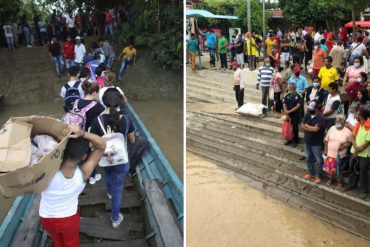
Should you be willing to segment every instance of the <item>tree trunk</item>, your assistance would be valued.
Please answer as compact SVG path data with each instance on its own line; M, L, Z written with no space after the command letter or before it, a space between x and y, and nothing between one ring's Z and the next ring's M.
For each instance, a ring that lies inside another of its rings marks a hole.
M160 0L158 0L158 21L157 19L158 23L158 27L157 30L158 28L157 32L159 35L161 27L160 18Z
M352 21L353 29L352 36L355 37L356 37L357 32L357 28L355 24L355 8L353 5L351 9L352 17Z

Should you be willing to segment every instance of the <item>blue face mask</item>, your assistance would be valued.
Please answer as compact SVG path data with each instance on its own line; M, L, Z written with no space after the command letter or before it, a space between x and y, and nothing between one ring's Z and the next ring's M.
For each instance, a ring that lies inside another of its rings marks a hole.
M318 88L320 84L316 82L313 83L314 88Z
M341 124L337 124L334 126L338 129L340 129L344 126Z

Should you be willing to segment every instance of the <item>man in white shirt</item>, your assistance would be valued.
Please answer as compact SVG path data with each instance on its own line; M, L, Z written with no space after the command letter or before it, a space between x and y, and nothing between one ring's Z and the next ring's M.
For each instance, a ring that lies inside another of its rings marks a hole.
M323 35L323 31L320 29L314 36L314 43L318 42L319 44L321 40L324 39L325 39Z
M244 87L245 87L243 71L242 71L237 62L238 61L233 61L232 63L232 67L234 71L234 88L236 99L238 104L238 108L240 108L244 103Z
M68 16L66 18L66 22L68 29L69 32L73 40L76 36L77 31L75 25L75 21L73 17L71 11Z
M13 29L11 25L11 24L10 20L8 23L3 26L4 33L7 41L8 49L10 50L14 49L13 31Z
M75 59L74 61L77 66L81 66L82 62L83 64L83 59L86 54L86 49L84 45L84 44L81 43L81 38L82 37L78 36L76 38L76 44L74 48Z
M357 37L357 42L353 42L349 50L350 54L349 64L352 65L353 65L353 61L355 57L363 56L364 55L368 55L367 52L366 47L363 43L363 38L361 37Z

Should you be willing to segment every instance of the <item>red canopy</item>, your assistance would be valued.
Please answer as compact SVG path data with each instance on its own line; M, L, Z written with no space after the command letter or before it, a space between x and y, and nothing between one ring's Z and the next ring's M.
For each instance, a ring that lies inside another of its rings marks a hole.
M355 24L356 26L360 26L362 28L370 28L370 21L356 21ZM352 24L353 24L352 21L345 24L346 29L347 28L351 28L353 27Z

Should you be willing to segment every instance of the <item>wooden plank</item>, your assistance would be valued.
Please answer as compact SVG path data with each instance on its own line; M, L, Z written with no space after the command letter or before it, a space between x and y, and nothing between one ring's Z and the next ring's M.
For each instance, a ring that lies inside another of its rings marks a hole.
M104 180L104 174L101 174L102 176L101 180L100 180L93 185L92 185L88 183L87 184L87 185L84 191L87 190L91 190L98 187L102 187L106 188L106 186ZM134 186L133 182L131 177L127 176L129 177L126 177L125 182L125 188L130 188Z
M40 194L36 194L33 199L32 205L31 206L26 216L15 234L15 236L12 242L12 246L16 247L20 246L25 247L32 246L38 231L39 225L39 207L41 195Z
M149 180L144 180L144 185L148 200L152 211L159 228L158 230L163 242L164 246L170 246L172 247L183 246L183 239L182 234L178 226L177 220L174 216L169 205L168 201L163 192L159 180Z
M124 219L119 228L116 230L112 228L112 222L109 220L103 218L103 219L88 217L81 217L80 229L80 233L83 233L91 237L113 240L128 240L129 235L130 231L143 231L143 222L139 223L134 221L130 221L130 215L124 215Z
M124 246L125 247L146 247L148 246L145 240L144 239L140 239L138 240L120 241L104 241L100 243L96 243L82 244L81 247L120 247Z
M111 200L108 199L107 196L106 190L98 189L94 191L89 191L89 193L81 194L79 198L79 204L80 206L84 206L100 204L105 204L107 209L111 209ZM122 208L140 207L141 203L138 193L135 191L124 191L122 199L121 209Z
M136 223L140 223L140 227L139 227L133 230L137 231L144 232L144 228L143 223L144 220L142 215L136 214L124 214L125 220ZM102 220L109 221L111 220L111 213L105 212L94 212L94 218L97 218Z

